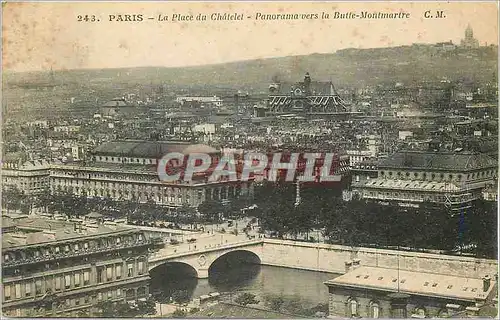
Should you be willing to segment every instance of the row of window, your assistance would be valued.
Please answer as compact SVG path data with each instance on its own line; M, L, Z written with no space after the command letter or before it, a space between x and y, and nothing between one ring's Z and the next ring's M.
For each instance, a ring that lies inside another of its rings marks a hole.
M49 292L57 292L89 285L91 284L90 275L90 270L86 270L68 274L48 276L29 281L12 284L4 284L4 301L8 301L12 299L19 299L42 295Z
M113 247L122 243L131 243L144 240L144 236L141 232L136 234L128 235L124 235L116 237L109 237L103 238L82 242L68 243L64 245L49 246L30 250L29 249L16 252L8 252L4 254L4 262L10 261L14 259L27 259L33 257L35 258L55 254L75 252L84 251L95 248Z
M365 192L364 196L374 197L384 199L396 199L417 200L421 200L439 202L444 202L449 199L455 201L466 201L470 200L467 196L452 196L448 198L442 194L433 194L431 195L412 192L405 193L405 192L399 193L401 192Z
M77 288L92 284L91 275L91 269L75 271L74 272L48 276L29 281L12 284L4 284L4 301L42 295L49 292L58 292ZM135 262L130 262L126 264L126 273L123 272L123 264L117 264L100 267L98 267L95 281L97 284L119 280L126 277L133 277L137 275L141 275L146 273L146 261L138 261L136 269Z
M156 185L155 186L129 183L127 181L115 182L108 182L84 180L73 179L53 178L52 189L55 185L59 188L66 186L67 187L74 187L76 190L80 185L82 188L87 187L100 188L101 192L107 191L128 192L132 192L140 190L144 192L153 192L160 193L162 192L165 196L178 194L179 196L182 194L187 192L188 194L195 190L188 190L184 188L165 188L164 186ZM151 182L157 182L157 178L156 180L151 180ZM198 190L198 194L202 192L202 190Z
M157 164L157 160L155 159L135 158L121 157L101 156L96 156L92 157L93 162L94 161L110 162L117 163L132 163L151 164Z
M356 318L360 317L360 310L361 304L354 298L349 297L351 298L348 298L346 303L347 307L347 310L346 315L350 317ZM369 309L369 313L368 317L373 318L379 318L380 316L380 308L378 302L374 301L370 301L368 305Z
M125 298L132 299L145 296L147 292L147 287L141 287L136 290L132 289L123 290L120 288L113 290L99 292L92 296L87 294L80 297L70 298L64 300L56 303L54 303L52 311L50 308L47 310L38 308L30 309L16 309L6 312L6 315L20 317L24 316L29 317L42 315L46 313L56 312L56 313L64 311L66 309L97 303L104 300ZM83 310L85 311L90 312L90 310ZM91 315L89 314L84 314L85 315Z
M410 179L413 178L418 179L420 178L424 180L428 178L433 180L439 178L442 180L446 178L450 180L456 179L457 181L461 181L464 175L460 174L446 174L442 173L438 174L436 173L404 172L397 172L389 171L387 174L388 177L406 178ZM488 177L494 177L496 174L496 170L489 170L475 173L470 173L466 175L466 179L474 179ZM379 176L384 177L386 174L386 172L382 170L379 172Z
M99 267L97 269L97 283L101 283L106 282L118 280L122 279L122 277L133 277L136 275L141 275L146 273L146 265L145 261L139 260L137 263L137 272L135 272L135 263L131 262L127 263L126 275L122 272L123 266L122 264L111 265Z

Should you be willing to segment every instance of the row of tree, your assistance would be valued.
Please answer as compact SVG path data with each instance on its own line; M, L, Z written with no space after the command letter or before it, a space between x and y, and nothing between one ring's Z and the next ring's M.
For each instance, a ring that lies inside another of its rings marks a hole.
M35 196L28 195L16 188L3 188L2 197L2 205L7 210L20 211L25 214L29 214L36 207L44 212L64 214L69 218L78 218L94 211L112 219L126 218L129 220L144 224L152 223L156 221L168 221L176 224L217 223L225 216L241 215L241 209L249 205L248 198L242 197L224 205L220 201L210 200L205 201L196 208L186 204L171 211L153 201L143 203L132 200L123 200L119 201L104 197L89 197L85 194L78 195L65 191L59 191L51 192L47 190Z
M339 195L331 194L327 188L312 188L302 190L300 204L295 206L295 189L293 185L277 185L265 184L256 190L256 199L259 209L256 214L260 220L261 228L279 237L305 235L307 240L310 231L320 229L329 242L351 246L374 246L381 247L394 246L431 249L468 251L479 256L496 257L497 221L497 203L480 200L473 201L471 207L456 211L429 203L422 203L419 208L399 206L395 203L387 205L383 205L368 201L357 199L345 202Z

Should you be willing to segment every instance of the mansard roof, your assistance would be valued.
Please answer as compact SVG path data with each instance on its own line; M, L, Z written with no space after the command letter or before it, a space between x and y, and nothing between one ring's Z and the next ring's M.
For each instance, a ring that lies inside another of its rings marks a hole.
M161 158L168 153L178 152L186 155L192 153L217 153L216 149L204 144L193 144L186 142L151 141L127 140L123 141L114 141L105 143L94 149L93 153L96 155L109 155L127 157L158 159Z
M396 153L380 162L378 166L385 169L392 168L397 169L401 168L418 169L424 169L428 170L432 169L439 170L468 171L473 170L492 168L497 168L498 166L497 162L493 159L484 154L478 153L456 152L432 152L410 151L402 151Z

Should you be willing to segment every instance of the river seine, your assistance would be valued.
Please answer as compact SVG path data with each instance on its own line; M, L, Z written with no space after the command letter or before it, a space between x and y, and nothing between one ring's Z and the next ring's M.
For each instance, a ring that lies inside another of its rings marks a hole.
M212 292L218 292L227 296L235 296L243 292L248 292L254 294L258 300L262 301L270 297L280 297L285 301L293 301L305 307L311 307L328 302L328 291L324 281L335 278L339 274L326 273L260 265L240 265L236 267L229 268L222 266L210 270L208 279L197 279L188 274L184 266L172 264L165 267L160 270L153 269L151 287L151 291L158 301L165 302L171 297L178 301L180 296L185 301L193 299Z

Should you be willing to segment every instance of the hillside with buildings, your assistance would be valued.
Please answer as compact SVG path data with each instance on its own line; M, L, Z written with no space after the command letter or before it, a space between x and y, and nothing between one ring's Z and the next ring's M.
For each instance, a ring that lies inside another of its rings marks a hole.
M369 85L400 81L408 82L427 80L440 80L444 77L452 81L468 80L473 81L495 81L497 67L498 47L492 46L473 48L464 48L449 42L434 44L423 44L386 48L360 49L344 49L333 53L304 55L242 61L211 65L176 68L156 67L147 67L116 69L55 71L51 74L36 72L29 74L6 74L6 89L13 87L25 88L56 85L77 86L84 84L105 84L113 80L114 86L118 83L166 84L170 86L196 85L203 86L221 86L228 85L257 90L266 90L268 82L274 76L284 81L290 81L299 78L307 71L315 75L317 79L332 80L336 86ZM468 74L468 79L462 79L464 74ZM25 79L32 79L31 83L27 83Z

